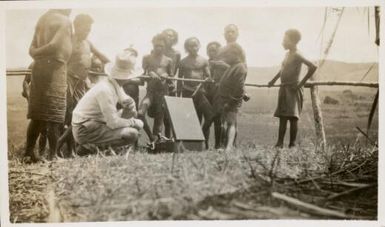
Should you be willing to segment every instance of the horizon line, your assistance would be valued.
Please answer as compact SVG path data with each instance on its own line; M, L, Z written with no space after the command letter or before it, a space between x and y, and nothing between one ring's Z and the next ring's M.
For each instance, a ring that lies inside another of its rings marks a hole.
M350 61L351 62L341 60L331 59L327 59L324 61L329 61L342 63L349 64L379 64L379 61L362 61L358 62ZM268 68L277 67L281 66L279 64L273 65L252 65L248 63L248 68ZM28 66L16 66L8 68L6 64L6 70L13 69L17 69L28 68ZM317 62L320 60L310 60L313 62Z

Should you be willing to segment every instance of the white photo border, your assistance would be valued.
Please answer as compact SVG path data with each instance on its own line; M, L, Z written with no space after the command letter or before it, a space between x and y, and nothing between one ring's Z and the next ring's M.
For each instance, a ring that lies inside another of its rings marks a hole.
M0 99L0 189L1 214L1 226L18 226L22 227L27 226L79 226L83 227L94 226L106 227L111 226L155 226L160 227L165 226L169 227L182 225L186 227L193 226L261 226L278 227L309 226L313 227L324 226L332 227L336 226L363 227L367 226L374 227L385 226L385 148L385 127L384 123L385 109L385 95L380 92L378 114L379 112L379 166L378 183L379 191L378 200L378 221L372 221L303 220L262 220L228 221L140 221L118 222L89 222L75 223L11 224L9 218L8 164L7 121L6 69L5 60L5 14L7 10L22 9L63 8L122 8L145 7L213 7L217 6L226 7L243 7L247 6L260 7L306 7L329 6L351 6L355 7L372 6L378 5L381 6L381 21L380 36L382 44L379 48L379 86L381 90L385 90L385 71L384 66L385 62L384 49L384 27L385 17L383 12L385 4L385 0L312 0L254 0L250 1L246 0L213 0L209 1L199 0L150 0L140 1L136 0L122 1L79 0L77 1L52 0L50 1L4 1L0 2Z

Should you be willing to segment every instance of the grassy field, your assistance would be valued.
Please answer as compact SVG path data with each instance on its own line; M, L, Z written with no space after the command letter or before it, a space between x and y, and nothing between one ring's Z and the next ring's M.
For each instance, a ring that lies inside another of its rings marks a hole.
M314 126L309 91L305 91L305 102L302 117L300 121L299 148L278 150L272 148L277 136L278 120L272 116L276 105L277 89L247 89L252 99L244 104L239 115L239 126L238 147L235 151L227 153L211 150L200 152L185 152L177 155L169 154L151 155L142 150L114 155L101 152L96 156L64 160L60 159L53 162L28 165L20 163L19 158L25 142L26 120L26 102L20 95L21 87L8 86L8 106L8 130L11 222L82 221L156 220L163 219L220 219L337 218L302 211L272 197L270 192L282 192L320 206L345 213L349 219L376 219L377 211L375 189L371 183L368 190L347 198L331 200L324 199L347 190L341 186L334 186L330 188L320 179L313 185L302 188L289 182L313 176L335 172L345 168L354 173L359 170L355 177L337 174L339 183L343 178L346 185L351 184L359 176L367 177L366 182L372 181L375 162L361 164L361 158L376 157L376 150L354 127L365 129L370 106L376 91L372 89L361 89L341 88L330 90L320 90L321 100L328 95L340 101L338 105L323 104L322 108L329 147L324 153L314 147ZM378 116L376 115L370 135L372 139L377 140ZM354 95L347 95L342 92L347 89L351 89ZM147 139L142 135L140 140L141 144ZM369 172L362 168L370 164ZM9 84L17 84L17 78Z
M376 90L374 89L340 87L328 90L320 89L320 94L321 102L326 96L330 96L338 100L341 103L337 105L331 105L323 104L321 107L323 111L326 135L332 144L352 141L359 135L355 127L365 128L367 123L367 119ZM273 145L276 140L278 125L278 119L273 117L274 112L277 100L277 89L259 89L247 88L247 91L252 97L250 101L243 104L239 117L239 140L240 144L250 144ZM9 146L18 148L24 145L26 129L28 122L26 118L27 108L27 102L21 95L21 78L11 78L7 81L9 90L7 92L8 136ZM311 107L311 101L308 88L306 89L304 107L300 122L299 140L308 142L314 140L314 132L313 113ZM373 123L372 135L376 137L378 125L377 113ZM343 90L353 90L353 96L343 94ZM141 142L145 142L147 136L142 132ZM145 91L141 90L141 96L143 96Z

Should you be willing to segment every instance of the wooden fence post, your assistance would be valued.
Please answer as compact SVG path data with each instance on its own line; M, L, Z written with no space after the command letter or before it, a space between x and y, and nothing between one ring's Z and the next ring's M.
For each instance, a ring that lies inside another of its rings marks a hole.
M311 86L310 89L311 98L314 117L315 128L316 136L316 146L320 146L322 150L324 150L326 146L326 139L323 121L323 118L321 108L321 102L318 93L318 86ZM315 79L315 75L313 75L312 80L314 81Z

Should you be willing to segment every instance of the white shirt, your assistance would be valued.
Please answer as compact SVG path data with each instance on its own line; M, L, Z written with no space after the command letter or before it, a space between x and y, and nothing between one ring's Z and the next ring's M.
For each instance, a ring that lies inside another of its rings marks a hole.
M121 117L121 113L117 110L116 106L122 96L121 91L116 89L122 89L120 88L115 88L111 81L107 79L98 83L87 92L80 100L76 106L73 112L72 117L72 124L80 124L88 120L93 120L103 122L110 128L113 129L125 127L132 127L136 126L136 119L133 118L127 119ZM127 94L125 98L131 98Z

